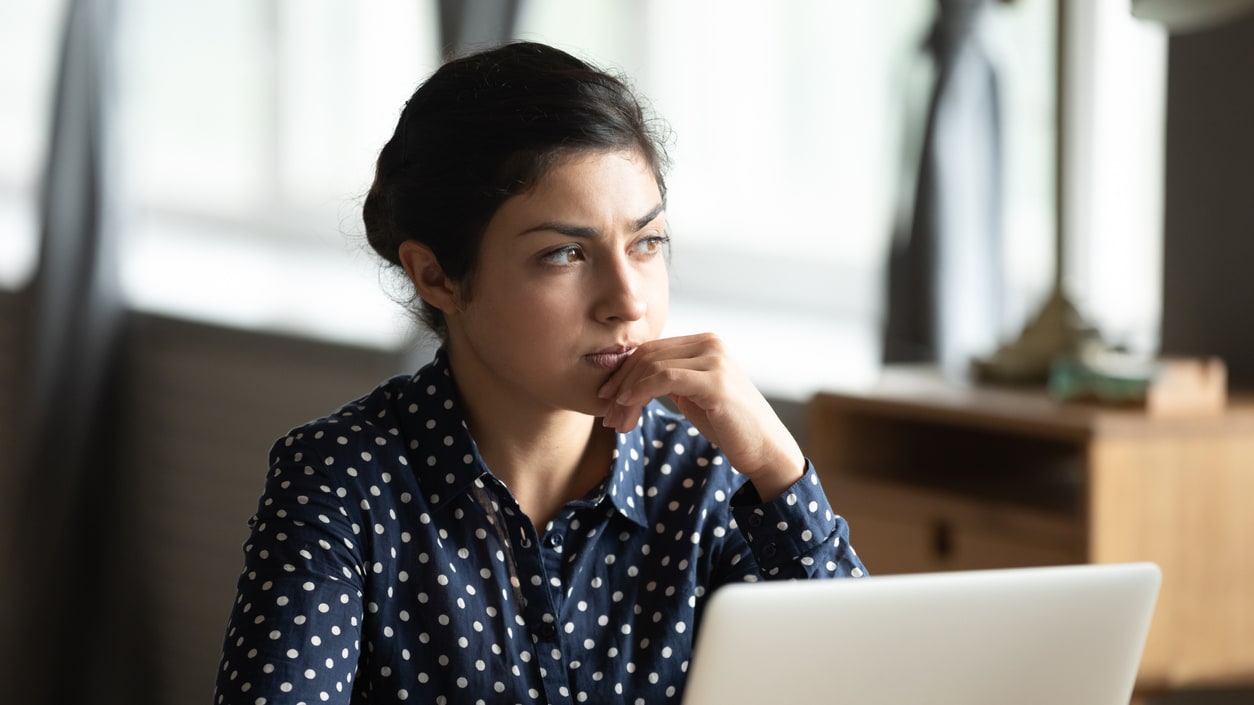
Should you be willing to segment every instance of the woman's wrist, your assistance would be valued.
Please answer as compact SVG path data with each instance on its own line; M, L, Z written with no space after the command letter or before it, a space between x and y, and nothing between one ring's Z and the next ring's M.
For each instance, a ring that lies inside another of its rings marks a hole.
M795 453L784 454L780 459L765 465L760 469L750 473L745 473L753 484L763 503L770 502L777 498L804 476L808 464L798 448Z

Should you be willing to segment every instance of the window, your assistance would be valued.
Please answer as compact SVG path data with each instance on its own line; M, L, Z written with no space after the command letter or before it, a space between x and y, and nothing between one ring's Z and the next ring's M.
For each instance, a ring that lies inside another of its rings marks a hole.
M1124 346L1137 353L1155 353L1159 341L1162 298L1163 177L1165 142L1167 36L1160 25L1133 18L1126 0L1098 0L1094 2L1070 1L1069 33L1073 38L1066 63L1068 92L1067 129L1070 135L1063 159L1068 236L1064 274L1080 310L1096 324L1108 342Z
M125 198L122 210L123 282L129 297L139 308L385 346L397 344L407 333L404 313L380 290L376 263L363 251L358 205L371 183L374 156L391 134L403 103L438 62L434 0L318 0L222 0L212 3L171 3L158 0L118 0L118 128Z
M0 289L18 289L33 275L37 258L38 240L37 203L38 189L46 154L55 83L55 70L65 4L58 0L42 2L9 2L0 4L0 94L5 97L0 102Z

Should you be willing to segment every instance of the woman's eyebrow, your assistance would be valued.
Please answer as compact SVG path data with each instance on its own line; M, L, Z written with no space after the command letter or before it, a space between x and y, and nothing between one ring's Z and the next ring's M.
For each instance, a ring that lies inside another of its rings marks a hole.
M570 237L590 239L598 236L598 229L588 226L581 226L553 221L541 223L517 233L520 236L538 232L555 232Z
M665 202L660 202L644 216L635 221L635 231L641 230L660 215L665 209Z
M600 232L594 227L577 225L555 221L549 221L533 226L522 231L518 235L520 236L536 232L555 232L570 237L586 239L596 238ZM665 203L658 203L645 215L633 221L633 232L641 230L665 211Z

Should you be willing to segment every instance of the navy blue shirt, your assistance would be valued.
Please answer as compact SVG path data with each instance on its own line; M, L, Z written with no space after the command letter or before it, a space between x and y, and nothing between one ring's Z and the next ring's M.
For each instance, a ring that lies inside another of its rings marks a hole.
M833 513L809 462L804 477L774 501L762 504L753 488L689 422L654 402L631 432L618 435L614 458L603 483L581 500L571 502L539 533L483 462L466 427L445 355L410 377L397 377L332 415L295 429L274 445L264 492L248 540L218 677L215 703L484 703L679 702L704 603L714 589L729 582L863 575L862 565L847 542L847 525Z

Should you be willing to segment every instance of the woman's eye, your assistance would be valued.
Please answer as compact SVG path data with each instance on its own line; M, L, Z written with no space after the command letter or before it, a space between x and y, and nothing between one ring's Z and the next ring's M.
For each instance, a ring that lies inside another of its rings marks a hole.
M666 235L652 235L638 240L636 246L637 252L649 255L659 254L663 251L669 239Z
M582 250L576 245L568 245L549 252L542 256L542 261L547 264L564 265L572 264L582 260L583 256Z

